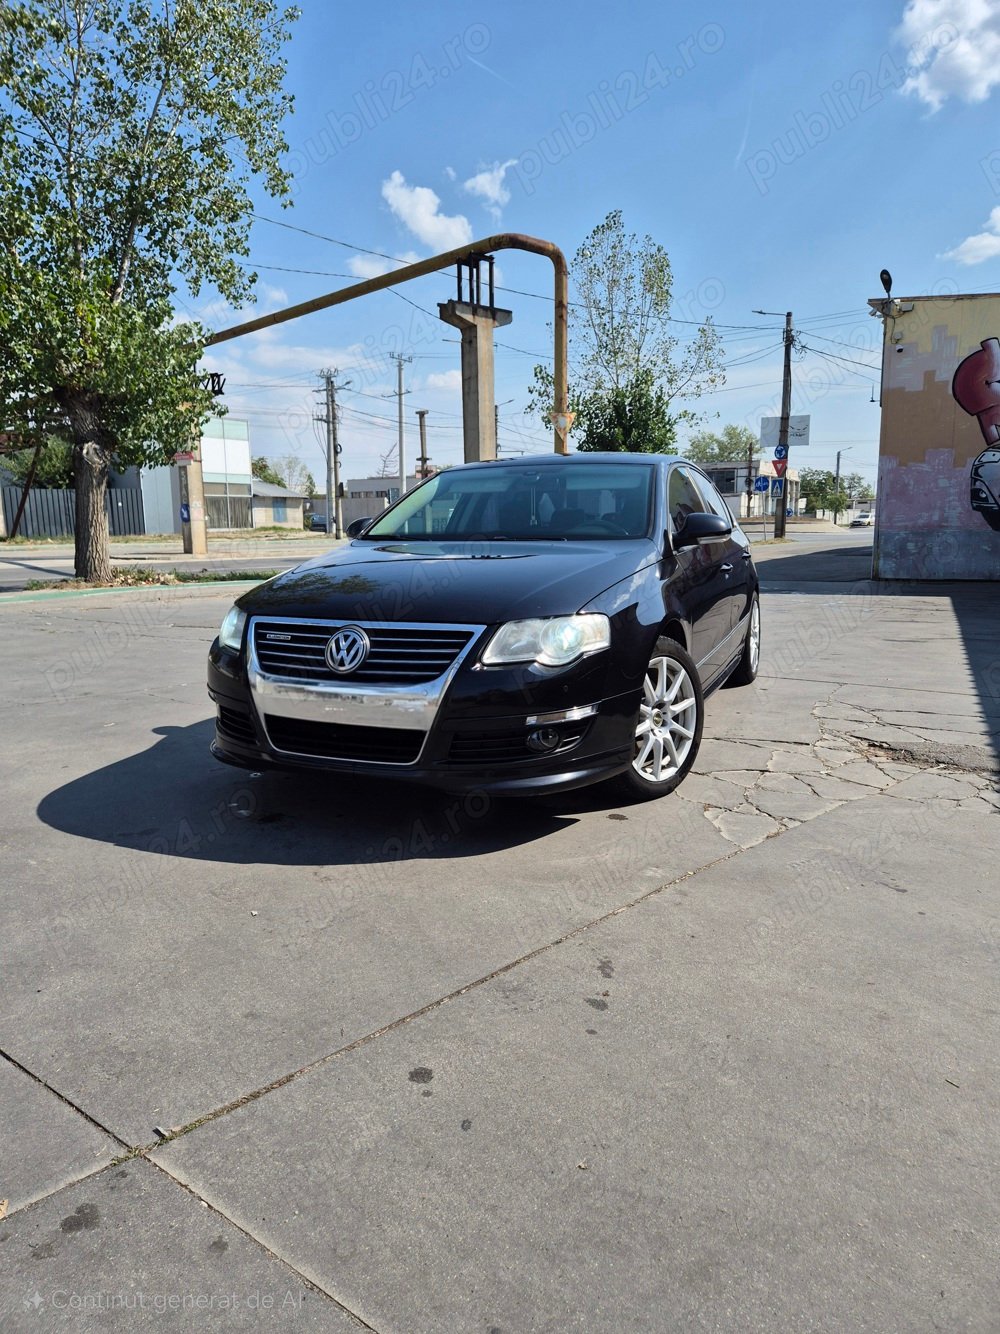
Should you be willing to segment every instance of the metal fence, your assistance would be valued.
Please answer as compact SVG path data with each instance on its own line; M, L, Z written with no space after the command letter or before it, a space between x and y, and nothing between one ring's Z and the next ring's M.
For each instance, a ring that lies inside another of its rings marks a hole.
M75 531L75 490L39 488L30 492L17 535L25 537L55 537L72 535ZM137 489L108 489L106 497L106 509L111 536L145 534L145 529L141 491ZM18 486L0 487L6 531L10 532L23 490Z

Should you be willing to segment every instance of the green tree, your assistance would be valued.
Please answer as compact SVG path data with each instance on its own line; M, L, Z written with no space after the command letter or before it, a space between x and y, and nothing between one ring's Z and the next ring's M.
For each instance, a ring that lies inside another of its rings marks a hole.
M675 448L676 424L668 411L666 393L653 384L650 372L640 372L628 383L594 394L581 405L582 435L577 447L581 451L603 451L669 453Z
M704 323L690 342L683 346L672 331L671 310L673 279L668 253L649 236L642 238L626 233L621 210L614 210L592 231L574 255L570 270L576 294L570 308L570 332L573 355L570 408L578 415L572 430L586 438L588 420L606 421L621 415L623 403L649 390L662 395L663 411L673 427L698 420L692 408L676 406L724 382L719 336L710 320ZM552 369L538 364L529 393L530 406L548 427L554 396Z
M252 477L270 484L285 487L286 483L284 479L275 469L265 455L252 458Z
M874 492L872 487L860 473L850 473L841 479L843 488L853 502L868 503L874 499Z
M820 509L833 511L835 516L850 505L850 496L842 478L839 486L834 472L820 469L807 468L800 471L800 493L806 500L806 511L813 512Z
M212 404L196 373L206 334L196 322L176 323L173 301L178 285L194 296L207 284L236 306L250 298L256 275L240 262L248 253L251 180L274 198L288 194L280 124L289 107L281 50L296 12L267 0L13 0L0 7L0 316L0 401L5 405L2 425L30 443L56 435L72 444L77 498L76 575L90 581L108 581L110 564L104 497L110 468L165 463L195 438Z
M727 424L720 433L701 431L692 436L683 452L689 459L700 464L720 462L743 462L760 454L760 444L757 435L746 426Z
M72 448L69 443L55 438L41 450L32 485L36 488L73 488L73 465ZM18 451L0 458L0 469L9 474L15 484L22 486L26 483L35 453L34 449Z

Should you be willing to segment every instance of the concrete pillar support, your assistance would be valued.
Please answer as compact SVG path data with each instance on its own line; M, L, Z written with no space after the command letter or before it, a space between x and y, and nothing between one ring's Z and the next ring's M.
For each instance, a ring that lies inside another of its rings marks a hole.
M195 446L193 459L186 464L178 465L181 507L181 530L184 553L206 558L208 553L204 490L200 446Z
M494 329L511 324L512 311L452 300L439 305L440 319L461 331L461 356L463 411L464 462L494 461L497 456L494 365Z

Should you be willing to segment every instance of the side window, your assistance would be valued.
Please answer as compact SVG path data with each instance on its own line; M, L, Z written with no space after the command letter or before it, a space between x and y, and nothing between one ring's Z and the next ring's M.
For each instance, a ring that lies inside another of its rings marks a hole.
M706 504L707 510L724 518L731 524L735 523L734 517L725 499L708 478L699 475L697 479L698 489Z
M675 466L671 471L668 483L668 508L675 531L681 529L689 513L705 511L705 505L690 472L682 466Z

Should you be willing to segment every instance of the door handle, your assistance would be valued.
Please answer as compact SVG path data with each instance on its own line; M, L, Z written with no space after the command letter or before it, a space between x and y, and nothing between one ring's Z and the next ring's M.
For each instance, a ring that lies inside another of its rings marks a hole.
M748 561L752 559L752 555L750 551L742 551L741 554L741 559Z
M732 564L728 563L725 563L720 566L721 571L727 573L732 572L733 568Z

